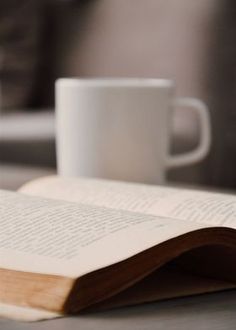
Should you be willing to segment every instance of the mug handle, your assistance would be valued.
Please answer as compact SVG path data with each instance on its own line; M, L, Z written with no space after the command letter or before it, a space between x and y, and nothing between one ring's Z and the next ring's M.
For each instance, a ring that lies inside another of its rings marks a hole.
M206 105L201 101L197 99L193 98L176 98L173 103L174 107L188 107L193 109L197 114L199 118L200 126L200 137L198 146L194 150L178 155L168 155L166 161L166 166L169 168L177 167L191 164L196 163L203 159L207 154L210 148L211 140L211 127L210 122L209 111Z

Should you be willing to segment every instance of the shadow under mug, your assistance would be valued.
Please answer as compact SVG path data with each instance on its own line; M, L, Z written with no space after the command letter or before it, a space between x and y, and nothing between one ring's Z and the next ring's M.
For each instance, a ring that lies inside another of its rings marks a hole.
M164 183L167 169L191 164L198 162L204 158L210 149L210 123L208 110L205 104L200 100L191 98L175 98L174 93L175 86L171 80L157 79L136 79L132 78L122 79L86 79L67 78L57 80L56 85L56 142L58 174L65 176L79 176L96 177L126 181L156 184ZM188 107L197 113L200 124L200 137L198 145L195 149L183 154L170 155L171 132L173 115L173 110L177 107Z

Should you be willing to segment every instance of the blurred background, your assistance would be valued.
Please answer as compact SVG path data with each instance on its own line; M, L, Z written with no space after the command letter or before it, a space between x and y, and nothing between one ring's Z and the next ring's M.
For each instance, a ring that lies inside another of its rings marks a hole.
M54 107L54 81L59 77L147 77L172 79L177 83L177 96L190 96L200 98L206 102L211 112L212 132L212 147L209 156L200 164L170 171L168 175L170 181L216 188L236 189L236 2L231 0L62 0L0 0L0 188L15 189L28 180L55 172L56 163L55 152ZM192 113L186 109L176 109L173 124L172 152L176 153L190 150L197 144L199 133L198 122Z

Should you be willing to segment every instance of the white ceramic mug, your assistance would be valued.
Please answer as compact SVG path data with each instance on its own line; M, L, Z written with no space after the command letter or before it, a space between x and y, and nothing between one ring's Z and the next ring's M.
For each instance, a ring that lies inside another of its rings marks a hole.
M67 78L56 81L56 126L57 162L59 174L69 176L85 176L150 183L162 183L165 179L166 170L170 168L195 163L203 159L209 150L210 142L210 127L208 111L206 105L197 99L187 98L174 98L174 84L171 80L155 79L135 79L131 78L123 79L85 79ZM198 114L200 125L200 140L198 146L190 152L176 155L169 155L171 132L172 112L175 107L190 107Z

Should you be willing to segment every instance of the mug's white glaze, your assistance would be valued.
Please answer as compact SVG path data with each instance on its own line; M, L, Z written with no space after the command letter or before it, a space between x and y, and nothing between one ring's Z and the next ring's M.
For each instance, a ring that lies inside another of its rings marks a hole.
M171 131L171 123L174 98L174 84L171 80L159 79L118 78L98 79L89 79L63 78L56 81L56 108L57 156L58 174L69 176L87 176L138 182L153 183L160 183L164 181L169 159L169 151Z

